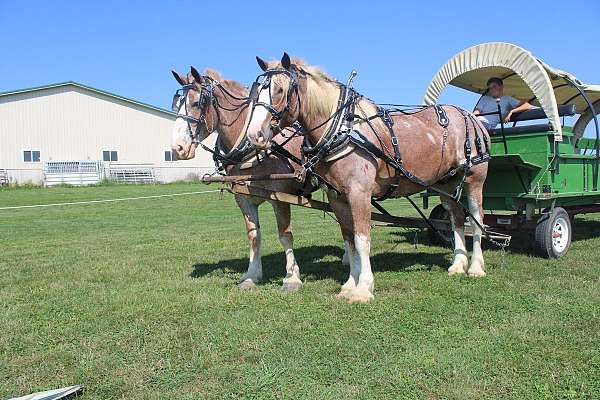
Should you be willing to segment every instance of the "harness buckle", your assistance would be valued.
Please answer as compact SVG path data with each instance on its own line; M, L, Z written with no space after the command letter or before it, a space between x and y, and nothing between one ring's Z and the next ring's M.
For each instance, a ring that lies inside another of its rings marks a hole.
M393 119L391 117L387 109L381 109L379 113L380 116L383 120L386 125L390 128L394 125Z

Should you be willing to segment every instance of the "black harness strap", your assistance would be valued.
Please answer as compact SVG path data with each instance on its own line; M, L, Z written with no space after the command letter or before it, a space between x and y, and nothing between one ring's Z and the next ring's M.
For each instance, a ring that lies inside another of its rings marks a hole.
M424 187L428 187L429 185L406 169L402 164L393 159L365 137L359 132L353 129L348 135L350 139L353 143L366 151L376 158L379 158L400 172L406 178L415 183Z
M437 117L438 124L442 127L446 129L450 122L448 115L442 105L436 104L433 107L436 113Z
M379 108L376 115L366 118L356 117L367 122L371 129L376 132L370 121L376 118L381 118L388 129L394 150L394 159L358 132L354 130L349 133L350 140L355 144L368 152L374 157L379 158L395 169L398 182L390 186L383 195L373 199L378 202L384 200L393 194L399 185L401 176L418 185L440 192L407 170L403 165L397 138L393 129L393 123L388 110ZM465 181L471 167L477 164L489 161L490 157L488 150L489 144L485 135L483 135L486 148L484 152L478 130L478 125L473 116L460 108L453 106L463 115L465 127L465 141L464 146L465 162L459 166L450 170L437 181L442 184L446 183L460 172L462 172L461 180L451 197L457 201L460 199ZM433 106L436 113L438 123L442 128L446 129L450 122L448 115L443 106L437 104ZM475 145L478 153L476 157L472 157L472 149L470 131L472 127L475 137Z
M305 135L305 140L302 147L303 153L310 156L313 158L318 155L319 159L343 144L343 140L337 128L341 118L348 118L348 112L343 112L354 102L352 97L349 102L343 103L348 93L348 89L345 85L340 85L340 94L338 100L338 106L336 112L328 120L311 130L316 130L331 120L331 125L318 143L312 146L308 139L308 135Z

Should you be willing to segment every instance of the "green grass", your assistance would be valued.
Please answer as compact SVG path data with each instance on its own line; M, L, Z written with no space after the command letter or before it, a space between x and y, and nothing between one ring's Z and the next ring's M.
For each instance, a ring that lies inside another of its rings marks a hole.
M265 281L257 290L242 292L235 287L247 264L247 245L240 215L231 195L206 194L125 202L35 209L0 211L0 399L72 384L83 384L86 388L84 399L308 398L471 399L507 398L520 399L599 399L600 391L600 223L597 217L576 218L573 249L561 260L544 260L531 253L531 234L520 234L506 256L492 247L485 252L488 275L485 279L447 278L445 271L451 260L451 251L427 245L426 234L419 233L416 248L414 232L381 228L373 231L372 258L376 281L375 301L367 305L349 305L334 298L348 271L338 260L343 253L337 224L320 212L294 208L296 252L305 285L297 294L279 292L285 265L270 206L262 206ZM150 195L211 189L203 185L176 184L172 185L37 189L25 188L0 190L0 206ZM389 203L397 212L413 214L404 201Z

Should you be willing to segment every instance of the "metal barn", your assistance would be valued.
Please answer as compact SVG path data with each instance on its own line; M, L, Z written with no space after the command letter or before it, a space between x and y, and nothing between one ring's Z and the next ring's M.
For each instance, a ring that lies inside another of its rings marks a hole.
M194 160L175 160L170 150L171 132L175 117L172 112L104 91L74 82L67 82L57 84L0 93L0 175L3 181L22 184L27 183L51 185L65 183L76 185L94 183L102 179L137 182L166 182L194 179L213 169L213 162L209 153L198 151Z

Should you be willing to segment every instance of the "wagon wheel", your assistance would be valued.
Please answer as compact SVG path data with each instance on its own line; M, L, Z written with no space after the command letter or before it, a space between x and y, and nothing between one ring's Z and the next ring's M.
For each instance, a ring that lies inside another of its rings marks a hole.
M452 230L440 230L437 232L430 228L427 230L429 239L431 244L438 246L447 247L452 244ZM433 208L430 214L430 219L442 220L446 220L450 224L450 216L448 211L440 204Z
M535 234L535 241L537 249L547 258L559 258L566 254L571 244L572 232L572 228L571 219L568 213L562 207L557 207L551 212L544 213L537 222Z

